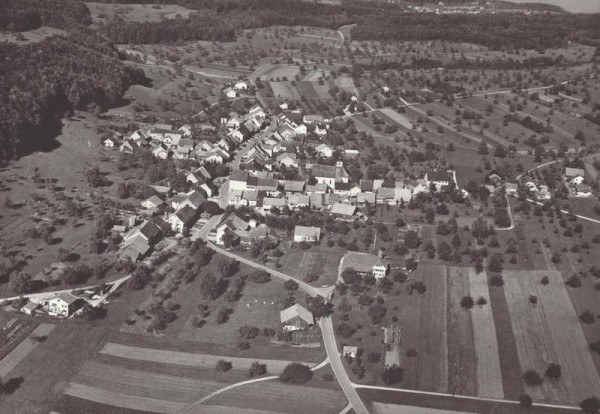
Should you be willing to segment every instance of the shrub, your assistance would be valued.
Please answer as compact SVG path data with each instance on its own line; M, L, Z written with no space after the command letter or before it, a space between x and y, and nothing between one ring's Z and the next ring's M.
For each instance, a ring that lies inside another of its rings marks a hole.
M547 368L545 372L545 377L552 381L557 381L560 379L562 370L561 371L561 366L555 363L551 363Z
M294 384L302 384L307 382L312 379L313 373L308 366L298 363L289 363L284 369L280 375L280 379L284 382Z
M265 271L255 271L257 272L253 272L250 276L250 280L255 283L264 283L269 282L271 278L269 273Z
M581 281L580 277L576 275L572 275L566 282L566 285L571 287L573 288L577 288L581 287Z
M221 359L222 360L217 361L216 366L216 370L220 372L226 372L232 369L232 363Z
M532 386L538 386L542 384L543 382L543 378L534 370L529 370L524 373L522 378L527 385Z
M250 348L250 346L249 342L245 341L238 341L237 346L239 350L246 350Z
M307 283L311 283L316 281L319 279L319 275L315 273L309 273L305 275L305 280Z
M253 326L243 325L245 326L240 327L239 330L240 336L245 339L252 339L256 338L259 334L260 332L258 328Z
M591 397L584 400L580 403L580 406L583 412L587 414L595 414L599 412L600 408L600 400L595 397Z
M587 324L591 324L595 322L595 317L591 311L589 310L585 310L579 317L580 321Z
M229 319L229 316L232 312L233 311L229 308L225 308L221 310L220 310L217 315L217 319L216 320L218 324L222 324L226 323Z
M290 279L284 283L284 286L286 290L293 291L297 290L299 286L298 285L294 280Z
M493 275L490 280L490 284L491 286L500 287L504 285L504 281L502 277L503 276L497 275Z
M474 305L474 301L472 297L470 296L464 296L461 300L461 307L467 309L472 309Z
M529 303L533 305L537 304L538 300L538 297L535 295L529 295L528 299Z
M483 306L487 304L487 301L485 297L479 297L476 303L477 303L478 306Z
M258 362L253 362L250 367L248 372L248 376L252 378L252 377L259 376L266 374L267 372L266 364L261 364Z
M542 285L546 286L547 285L550 283L548 276L547 277L546 275L542 277L541 281L540 281Z
M419 354L418 353L416 350L411 348L406 351L406 356L409 357L415 357Z
M271 337L275 336L276 332L275 329L270 328L266 327L264 327L262 332L263 336L267 337Z

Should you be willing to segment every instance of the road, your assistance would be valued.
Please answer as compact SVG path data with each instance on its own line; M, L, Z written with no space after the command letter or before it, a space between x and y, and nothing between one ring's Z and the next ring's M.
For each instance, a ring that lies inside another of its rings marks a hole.
M357 414L368 414L368 411L365 405L359 396L353 384L350 380L343 365L336 341L331 317L320 318L319 322L323 336L323 340L330 363L336 377L342 389L354 411Z

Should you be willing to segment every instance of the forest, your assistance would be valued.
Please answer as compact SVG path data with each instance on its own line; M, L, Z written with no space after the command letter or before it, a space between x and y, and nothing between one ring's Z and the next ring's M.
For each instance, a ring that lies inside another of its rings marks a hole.
M72 28L76 25L89 25L91 21L89 10L85 4L68 0L2 0L2 7L0 7L0 30L19 31L24 31L36 29L42 26L49 26L60 29L68 30Z

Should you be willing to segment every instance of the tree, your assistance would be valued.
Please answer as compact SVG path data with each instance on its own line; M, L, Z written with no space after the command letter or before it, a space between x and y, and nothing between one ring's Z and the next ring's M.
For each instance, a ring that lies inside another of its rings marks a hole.
M287 365L281 373L279 377L282 382L294 384L304 384L312 379L313 373L308 366L298 363L293 362Z
M461 307L468 310L472 309L474 305L474 301L472 297L470 296L464 296L461 300Z
M557 381L560 379L562 370L560 365L555 363L550 363L552 364L549 364L545 372L545 377L552 381Z
M246 325L239 327L239 332L241 337L245 339L253 339L257 337L260 332L258 328L253 326Z
M250 367L248 372L248 376L252 378L253 377L265 375L267 373L267 369L266 364L262 364L258 362L253 362Z
M387 312L387 310L385 306L379 304L375 304L371 306L370 306L368 312L372 322L375 325L379 324L385 316Z
M400 383L403 379L404 370L400 367L394 364L394 365L385 368L381 376L382 379L386 385L392 385Z
M284 286L286 290L294 291L298 289L299 286L297 282L295 282L292 278L284 283Z
M524 373L522 378L527 385L532 386L538 386L542 384L543 382L543 378L534 370L529 370Z
M501 275L495 275L490 278L490 284L491 286L500 287L504 285L504 281Z
M583 323L587 324L591 324L595 322L595 317L593 313L588 309L587 308L579 317L579 318Z
M596 353L600 354L600 340L595 342L594 342L589 345L591 351Z
M584 400L580 403L580 406L583 412L587 414L595 414L599 412L600 410L600 400L596 397L591 397Z
M519 403L520 407L527 409L529 409L532 405L533 404L532 399L528 394L523 394L519 396Z
M567 286L574 288L578 288L581 287L581 281L580 277L576 275L571 275L568 280L565 282Z
M326 317L333 313L333 305L327 302L322 296L313 297L307 296L306 301L307 305L307 309L312 313L315 319L321 318L322 317Z
M413 230L410 230L405 233L404 242L406 247L410 249L414 249L418 247L419 245L419 240L417 232Z
M269 273L263 270L259 270L254 272L250 275L250 280L255 283L264 283L269 282L271 278Z
M218 360L216 364L216 370L220 372L226 372L232 369L232 363L228 361L221 359L222 360Z
M25 273L19 273L12 279L9 286L12 291L17 294L22 294L31 292L33 285L32 278L29 274Z

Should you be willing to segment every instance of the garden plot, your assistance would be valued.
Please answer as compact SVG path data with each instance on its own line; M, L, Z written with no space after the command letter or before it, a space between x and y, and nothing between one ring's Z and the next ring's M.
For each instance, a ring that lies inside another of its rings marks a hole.
M555 383L551 383L547 380L540 386L534 387L526 386L527 391L537 400L565 403L576 403L592 395L598 395L600 391L600 377L596 369L582 329L560 273L556 271L504 271L506 298L512 322L521 367L523 371L534 369L542 376L550 363L558 363L562 369L562 378ZM551 282L546 286L541 284L540 280L545 274ZM530 301L530 295L536 296L539 300L534 306Z
M485 271L477 274L474 268L469 268L468 273L470 294L476 302L481 296L486 300L487 304L474 307L471 311L475 349L476 363L477 394L479 397L504 398L502 378L498 349L497 337L494 322L492 310L492 306L488 289L488 283Z

